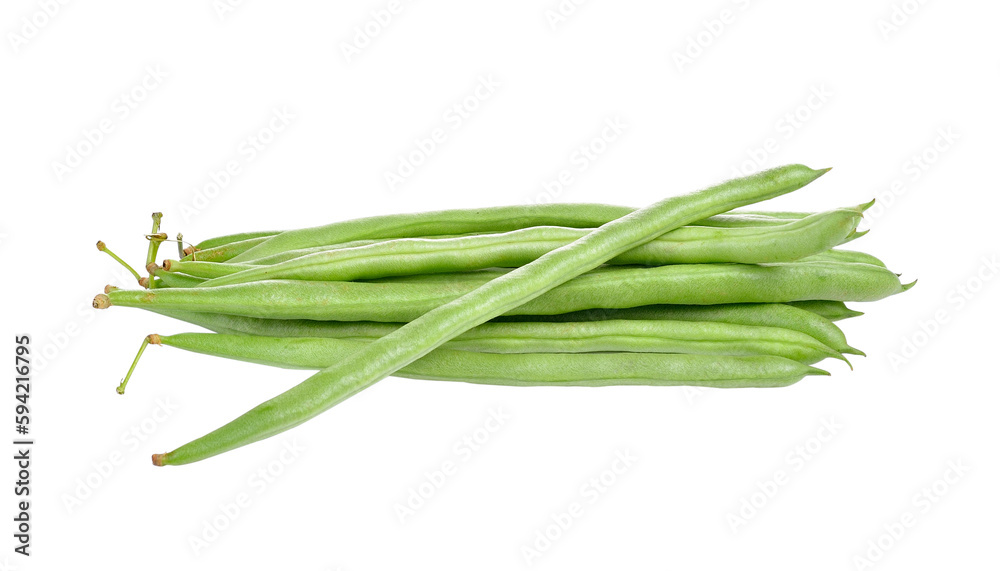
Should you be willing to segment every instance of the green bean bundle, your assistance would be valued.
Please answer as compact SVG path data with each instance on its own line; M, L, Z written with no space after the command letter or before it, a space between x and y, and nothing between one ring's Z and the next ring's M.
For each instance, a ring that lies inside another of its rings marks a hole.
M152 459L157 466L196 462L279 433L311 418L387 376L513 386L689 385L722 388L788 386L809 375L829 374L811 366L825 359L865 354L851 346L835 321L861 316L844 302L872 302L909 290L879 257L839 247L866 234L857 228L869 204L815 213L742 210L737 209L799 189L827 172L791 164L637 209L603 204L559 204L501 207L376 216L297 230L246 232L206 239L159 267L154 261L160 219L156 215L142 290L108 288L94 299L94 307L140 307L214 332L147 336L119 389L121 393L149 343L226 358L286 368L318 370L311 377L212 432Z

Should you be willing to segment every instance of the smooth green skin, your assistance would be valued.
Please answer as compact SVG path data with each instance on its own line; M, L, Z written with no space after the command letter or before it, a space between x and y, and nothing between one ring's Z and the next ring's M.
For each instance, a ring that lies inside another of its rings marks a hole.
M802 259L801 261L835 261L847 263L859 263L877 266L883 268L887 267L885 263L875 256L862 252L847 250L831 249L831 250L812 255Z
M180 273L163 271L162 269L158 269L152 274L158 279L158 283L163 287L168 288L190 288L202 286L206 280L202 278L192 276Z
M505 233L449 239L399 239L355 248L341 249L307 255L277 264L251 268L226 276L207 280L202 287L213 287L271 279L330 281L347 281L373 279L392 276L467 271L495 267L518 267L586 235L589 230L555 227L534 227ZM860 208L835 210L817 214L779 226L738 228L682 227L608 261L609 264L632 264L655 265L730 262L752 264L790 261L826 251L842 242L861 220L862 212Z
M704 227L727 228L763 228L787 224L792 220L764 214L749 217L729 213L711 217L684 227L686 229L696 229ZM366 246L371 244L393 240L393 237L373 240L359 240L338 244L291 250L268 256L256 258L238 263L251 263L255 265L270 265L286 261L310 254L351 247ZM422 239L446 239L473 236L494 235L498 232L479 232L467 234L424 236L416 237ZM591 232L593 228L581 229ZM776 215L782 213L772 213Z
M559 226L577 228L595 228L633 212L635 208L602 204L568 203L495 207L476 209L461 209L409 214L401 214L371 217L345 221L321 226L283 232L231 258L232 262L244 262L286 251L342 243L357 240L387 238L407 238L431 235L461 234L477 232L504 232L536 226ZM729 222L736 224L781 224L789 220L771 218L765 212L751 216L729 215ZM728 217L721 217L714 222L725 224ZM704 216L699 225L706 225Z
M782 195L802 187L823 174L801 165L789 165L728 182L690 194L666 199L605 224L577 241L548 253L533 262L498 277L470 292L425 313L393 332L330 365L294 387L259 405L226 425L167 454L154 456L154 464L163 465L195 462L280 433L304 422L424 356L459 334L525 304L566 281L599 266L608 260L683 225L742 206ZM707 369L721 358L713 356L700 359ZM243 286L225 286L220 288L198 288L204 291L220 291ZM686 355L678 358L691 359L699 356Z
M537 298L505 309L506 315L551 315L596 308L624 308L661 304L684 305L712 305L736 303L778 303L811 300L854 301L875 301L907 290L892 271L870 265L833 262L810 262L764 265L720 264L679 265L654 267L608 267L576 278ZM270 280L210 288L167 289L154 291L138 290L115 290L106 295L112 305L173 309L281 319L400 322L411 321L488 283L515 274L516 270L488 270L450 279L453 274L441 274L437 282L421 276L377 282L323 282L288 280Z
M494 322L544 322L548 323L630 319L655 321L662 320L722 323L783 329L803 333L842 353L865 355L849 345L843 332L829 320L808 309L831 310L830 305L838 304L848 311L840 302L800 302L802 308L781 304L738 304L695 306L649 306L621 309L594 309L558 315L536 316L503 316L495 318ZM286 320L173 310L149 307L155 312L221 333L279 337L335 337L372 331L374 327L400 327L399 323L317 321L300 319Z
M840 353L804 333L780 328L708 322L653 320L608 320L581 322L487 322L465 332L442 345L446 349L493 353L528 353L647 352L724 355L737 356L767 355L780 356L810 365L830 357L847 361ZM220 333L275 337L351 338L375 340L393 332L406 324L367 322L312 322L312 326L304 326L289 335L284 331L262 336L255 328L249 331L228 327L208 327Z
M228 263L223 263L204 261L181 260L169 260L169 273L181 273L205 279L218 278L258 267L250 264Z
M719 215L701 221L697 221L692 225L720 227L734 227L757 226L781 224L787 221L804 218L812 213L784 212L768 212L760 211L748 212L736 211L731 213ZM208 239L198 243L195 247L201 250L209 249L255 238L269 238L282 233L278 231L263 231L259 232L248 232L222 236ZM632 207L611 207L623 211L634 211ZM569 207L575 207L571 203ZM608 221L615 218L608 218Z
M259 231L255 232L245 232L210 238L196 244L195 248L202 250L218 247L241 241L260 238L269 238L280 233L280 231Z
M790 302L787 304L797 308L806 310L821 316L833 322L865 315L863 312L855 311L850 309L842 302L819 300L810 300L806 301Z
M759 227L779 225L791 222L812 215L812 213L782 212L760 212L734 211L727 214L709 218L693 223L694 226L739 228L744 227Z
M593 309L553 315L500 316L496 321L544 321L569 322L614 319L662 320L728 323L738 325L774 327L804 333L841 353L863 355L864 353L850 346L843 332L831 321L808 310L779 303L739 303L723 305L651 305L619 309ZM210 329L215 328L195 322ZM247 318L233 317L239 320Z
M270 264L318 251L358 246L387 240L413 237L438 238L503 232L521 228L516 224L510 229L511 221L501 225L499 230L475 231L471 232L455 231L454 221L441 218L441 228L448 233L428 235L414 234L412 229L394 227L388 220L381 220L373 230L358 226L359 219L335 224L345 226L341 229L346 241L326 243L321 245L291 248L268 254L262 250L251 249L269 240L268 236L262 236L220 244L181 258L185 261L207 261L221 263L228 262L262 264ZM785 224L795 219L785 217L779 212L748 215L722 214L695 222L691 226L732 227L761 227ZM606 209L605 215L595 215L590 219L596 223L590 226L583 226L581 221L579 228L591 228L615 219L614 214L627 211L632 212L633 208L588 204L555 204L530 207L500 207L505 208L539 208L554 209L560 206L578 210L594 210ZM368 235L384 232L385 236L363 239L349 237L353 235ZM468 212L471 217L483 209L471 211L445 211L450 212ZM409 217L419 215L392 215L378 218ZM491 218L486 227L497 227L496 221ZM462 228L472 227L477 225L468 221ZM424 213L428 215L436 215L442 213ZM535 225L559 225L539 223ZM552 219L566 220L556 216ZM497 216L490 212L489 217ZM539 216L540 221L547 219Z
M560 226L580 228L592 228L629 214L633 209L626 207L596 204L541 204L427 212L423 213L378 216L351 220L315 227L283 232L231 259L235 263L291 250L314 247L365 239L418 237L428 235L460 234L475 232L503 232L535 226Z
M828 375L828 373L792 360L774 356L721 356L650 353L554 353L514 354L480 353L439 348L394 372L394 376L419 379L456 381L479 384L514 386L609 386L613 385L700 386L719 388L781 387L792 384L808 375ZM367 349L372 342L352 339L247 337L212 333L189 333L160 337L162 344L194 352L290 369L324 369Z
M265 237L259 237L228 243L222 245L197 251L193 254L184 257L182 260L189 261L224 262L238 255L249 250L255 246L262 244L270 238Z

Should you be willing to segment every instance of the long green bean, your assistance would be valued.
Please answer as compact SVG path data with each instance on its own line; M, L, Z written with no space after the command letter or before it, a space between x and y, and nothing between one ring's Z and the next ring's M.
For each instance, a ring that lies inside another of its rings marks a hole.
M439 348L395 371L396 376L418 379L455 381L479 384L518 386L577 386L640 385L671 386L686 385L718 388L775 387L787 386L808 375L828 375L828 373L792 360L774 356L720 356L649 353L553 354L539 353L522 355L468 352ZM372 344L368 341L344 339L246 337L234 335L189 333L174 335L150 335L151 343L169 346L189 351L291 369L324 369L360 353Z

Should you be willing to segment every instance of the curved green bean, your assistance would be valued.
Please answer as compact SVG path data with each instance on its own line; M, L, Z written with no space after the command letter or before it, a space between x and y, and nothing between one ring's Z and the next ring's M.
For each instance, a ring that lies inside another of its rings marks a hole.
M204 240L195 245L196 250L204 250L230 244L236 242L259 238L269 238L280 233L280 231L257 231L255 232L243 232L211 238Z

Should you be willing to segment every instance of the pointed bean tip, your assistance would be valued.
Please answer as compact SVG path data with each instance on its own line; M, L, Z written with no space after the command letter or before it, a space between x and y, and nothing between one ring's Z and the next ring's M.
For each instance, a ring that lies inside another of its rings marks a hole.
M914 280L914 281L908 284L906 284L902 285L902 291L907 291L916 285L918 280Z
M863 357L867 357L866 353L858 349L853 347L847 346L843 351L843 353L848 354L855 355Z
M825 370L813 367L809 367L808 375L825 376L831 376L831 373Z
M859 209L862 213L866 211L872 207L876 203L876 199L871 199L873 200L858 206Z
M817 169L818 175L816 176L821 176L832 170L833 167L828 167L821 169Z

